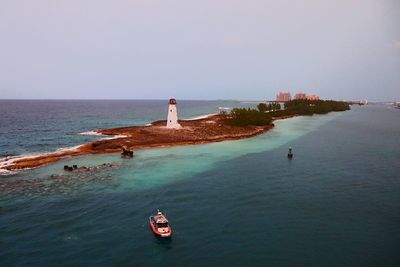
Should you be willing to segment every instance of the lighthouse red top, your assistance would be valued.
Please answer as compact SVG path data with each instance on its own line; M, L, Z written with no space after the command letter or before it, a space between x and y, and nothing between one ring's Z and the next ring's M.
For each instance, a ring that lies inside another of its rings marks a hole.
M169 104L176 105L176 99L172 98L169 100Z

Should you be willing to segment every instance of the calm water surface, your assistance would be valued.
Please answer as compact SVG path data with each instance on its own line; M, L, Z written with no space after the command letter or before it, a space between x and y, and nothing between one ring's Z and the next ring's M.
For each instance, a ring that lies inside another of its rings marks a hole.
M399 266L400 228L400 111L379 105L361 106L347 112L277 121L274 129L263 135L250 139L202 145L138 151L132 160L123 160L117 155L87 156L71 159L16 175L0 177L6 188L0 191L0 266L160 266L220 266L226 264L232 266ZM59 139L51 125L63 127L59 146L51 140L47 143L54 149L80 143L79 132L113 126L145 123L163 116L165 102L140 102L128 117L125 112L132 103L121 108L121 103L104 101L100 103L92 103L100 112L91 119L76 119L85 114L54 116L49 127L49 138ZM16 125L4 126L5 118L1 117L2 153L17 154L46 151L49 147L41 149L35 141L16 137L20 133L46 139L44 120L30 120L42 133L29 133L27 128ZM148 229L147 217L158 208L166 211L175 232L171 242L157 240ZM193 104L186 103L188 117L214 112L218 106L232 106L236 103L200 102ZM113 167L101 166L90 172L63 173L62 165L74 164L92 166L113 162ZM290 162L286 157L288 145L294 148L295 157ZM65 110L76 109L75 104L63 103ZM158 111L154 108L146 111L148 105L160 106ZM38 112L36 107L30 106L31 114ZM72 120L63 125L63 116ZM45 101L45 105L57 105Z

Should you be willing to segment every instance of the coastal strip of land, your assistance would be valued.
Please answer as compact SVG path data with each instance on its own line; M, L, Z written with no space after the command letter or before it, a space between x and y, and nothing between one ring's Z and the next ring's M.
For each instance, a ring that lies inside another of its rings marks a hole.
M92 154L100 154L120 152L123 146L131 150L136 150L150 148L168 147L172 146L200 144L230 140L235 140L252 137L263 133L274 127L273 123L261 126L236 126L228 124L224 115L216 114L204 118L185 120L178 120L182 127L181 129L170 129L166 127L166 121L164 120L153 122L145 126L136 126L97 130L96 133L106 136L110 136L110 138L106 138L69 149L36 155L6 159L1 162L0 169L7 171L13 171L39 167L51 163L56 162L64 158Z
M44 154L38 155L4 158L0 160L0 173L9 172L24 169L34 168L58 161L64 158L88 154L99 154L120 152L123 147L124 152L132 150L183 145L190 145L241 139L255 136L263 133L275 126L272 121L302 115L325 114L331 112L350 110L349 102L326 100L308 100L301 99L284 102L284 110L279 103L275 102L269 104L261 103L257 105L257 109L245 108L233 108L230 113L213 114L187 120L179 120L180 129L167 128L165 120L158 121L142 126L135 126L98 130L90 133L107 137L100 140L69 149L60 150Z

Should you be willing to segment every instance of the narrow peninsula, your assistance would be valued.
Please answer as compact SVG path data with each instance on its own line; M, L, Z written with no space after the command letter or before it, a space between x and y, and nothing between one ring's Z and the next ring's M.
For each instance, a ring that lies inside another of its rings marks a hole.
M11 171L37 167L58 161L67 157L91 154L99 154L120 152L122 147L136 150L150 148L200 144L247 138L259 135L274 127L273 121L300 115L324 114L333 111L343 111L349 109L349 104L345 102L316 100L312 101L306 100L294 100L285 103L282 110L280 103L260 103L256 109L244 108L234 108L228 114L227 112L193 120L178 120L176 113L176 108L170 107L176 105L176 101L171 98L167 120L156 121L145 126L136 126L97 130L97 134L113 137L91 142L72 149L52 152L35 156L17 157L3 160L0 169Z

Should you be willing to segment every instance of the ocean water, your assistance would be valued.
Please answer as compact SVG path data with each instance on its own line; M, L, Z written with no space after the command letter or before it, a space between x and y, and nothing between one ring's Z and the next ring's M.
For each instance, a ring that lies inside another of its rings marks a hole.
M400 262L398 251L400 244L400 111L383 105L360 106L354 106L351 111L276 121L273 129L265 134L249 139L200 145L136 151L134 159L122 159L116 154L71 158L40 168L0 178L0 266L160 266L220 266L226 264L233 266L398 266ZM8 115L0 119L0 143L3 154L37 153L78 144L91 138L78 133L95 129L145 123L158 119L165 113L165 101L80 101L29 103L24 110L23 105L2 101L8 105ZM179 110L186 118L215 112L221 106L247 105L239 102L201 101L184 101L179 103ZM169 241L158 240L150 232L147 219L158 207L166 212L174 230L174 237ZM65 174L62 168L66 163L97 167L91 171L81 171ZM288 161L286 154L289 146L294 148L295 158ZM57 115L51 115L49 106L60 107ZM45 146L39 146L48 134L49 138ZM43 119L38 108L47 111ZM37 131L28 132L30 124ZM14 107L23 111L12 112ZM32 120L35 113L39 120Z
M98 137L79 134L99 129L137 125L143 125L156 120L166 119L167 107L167 100L54 100L50 101L42 100L0 100L0 156L17 155L32 153L53 151L57 149L74 146L98 139ZM247 104L234 101L178 101L180 118L189 118L211 113L217 113L219 107L245 106Z

